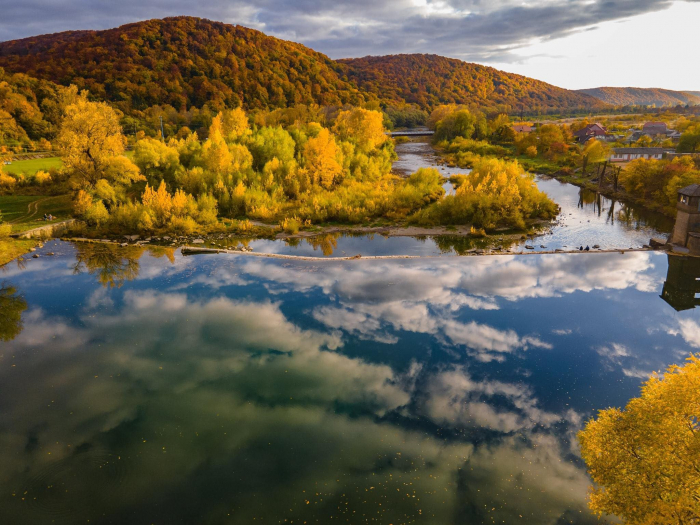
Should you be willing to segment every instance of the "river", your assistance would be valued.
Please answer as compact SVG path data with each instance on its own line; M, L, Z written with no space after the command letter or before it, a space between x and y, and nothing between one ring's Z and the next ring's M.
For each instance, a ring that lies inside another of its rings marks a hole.
M543 525L600 523L586 508L589 481L575 435L600 408L625 405L651 373L678 362L700 347L700 313L695 288L700 271L698 260L653 252L548 254L337 261L332 258L287 260L228 254L183 256L178 249L49 241L32 257L0 268L0 512L3 523L139 525L290 523L464 524L519 523ZM607 222L588 201L578 208L572 188L542 180L570 197L568 226L557 226L551 235L567 235L580 224L580 236L592 225L632 245L655 228L649 219ZM409 241L429 246L438 240Z

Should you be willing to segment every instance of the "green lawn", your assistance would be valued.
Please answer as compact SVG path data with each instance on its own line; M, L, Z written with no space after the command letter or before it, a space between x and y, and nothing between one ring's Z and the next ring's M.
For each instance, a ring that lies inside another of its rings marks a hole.
M30 249L37 245L38 240L32 239L0 239L0 267L10 262L16 258L30 251Z
M26 160L14 161L9 165L5 165L4 169L7 173L32 175L38 171L42 170L47 171L51 168L59 168L63 166L62 160L58 157L48 157L50 158L45 158Z
M44 213L54 215L55 220L64 220L70 218L72 213L71 200L70 195L61 195L59 196L0 196L0 210L4 221L11 223L14 232L28 230L48 224L42 220Z

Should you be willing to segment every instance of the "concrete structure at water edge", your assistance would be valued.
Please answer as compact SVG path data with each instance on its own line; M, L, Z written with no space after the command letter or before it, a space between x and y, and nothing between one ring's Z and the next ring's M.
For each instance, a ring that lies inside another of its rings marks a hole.
M671 239L671 243L674 247L674 251L700 256L700 184L693 184L678 190L677 215L675 224Z

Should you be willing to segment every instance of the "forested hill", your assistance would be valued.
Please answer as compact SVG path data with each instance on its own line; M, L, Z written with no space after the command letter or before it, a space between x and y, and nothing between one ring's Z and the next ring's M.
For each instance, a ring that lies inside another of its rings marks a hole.
M605 104L590 96L561 88L531 78L505 72L489 67L435 55L415 54L396 55L340 60L349 67L348 77L356 82L360 88L385 99L414 103L424 107L432 107L440 104L455 103L481 108L493 108L513 112L523 110L527 112L563 109L589 109L604 108Z
M178 109L202 106L205 102L214 108L243 105L247 108L284 106L315 103L323 105L362 103L366 98L351 83L343 80L339 71L344 68L324 55L299 44L274 38L252 29L191 17L177 17L139 22L104 31L73 31L0 43L0 66L11 72L20 72L66 85L75 84L81 89L88 89L93 96L112 101L123 110L140 109L154 105L169 104Z
M299 44L274 38L252 29L191 17L176 17L135 23L104 31L72 31L0 43L0 66L10 73L23 73L63 85L75 84L81 89L88 89L94 97L110 101L126 113L156 105L170 105L177 110L202 107L206 102L212 110L241 105L247 109L281 107L314 103L323 105L362 104L373 99L393 103L416 103L426 110L444 103L466 104L474 108L511 112L551 112L559 110L596 110L607 106L598 99L522 76L503 72L492 68L433 55L403 55L334 61L322 54Z
M587 94L597 98L604 102L616 106L630 106L639 105L643 106L654 105L658 107L684 105L688 104L693 105L700 104L700 94L691 92L675 91L663 89L653 88L613 87L602 87L578 90L579 93Z

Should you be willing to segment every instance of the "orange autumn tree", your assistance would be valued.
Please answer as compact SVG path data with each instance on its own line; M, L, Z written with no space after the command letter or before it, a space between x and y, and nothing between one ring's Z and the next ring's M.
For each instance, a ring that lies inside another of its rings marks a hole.
M690 525L700 523L700 355L691 355L684 366L672 365L663 376L655 374L642 386L641 396L630 401L624 410L612 408L600 412L597 419L589 421L584 430L579 433L582 456L595 483L590 495L590 508L599 516L606 514L616 515L630 525Z

